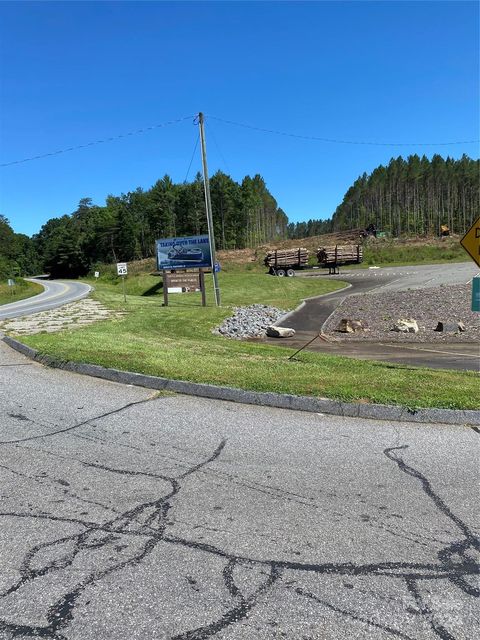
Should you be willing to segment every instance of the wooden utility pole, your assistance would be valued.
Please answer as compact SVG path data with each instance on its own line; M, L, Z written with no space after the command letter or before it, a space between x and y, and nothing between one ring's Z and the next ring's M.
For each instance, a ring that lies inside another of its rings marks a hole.
M207 165L206 148L204 126L204 117L202 112L199 112L198 117L200 132L203 174L207 220L208 231L213 279L214 284L215 300L217 306L221 305L220 296L220 291L218 283L218 275L215 269L216 259L214 233L211 202L209 182Z

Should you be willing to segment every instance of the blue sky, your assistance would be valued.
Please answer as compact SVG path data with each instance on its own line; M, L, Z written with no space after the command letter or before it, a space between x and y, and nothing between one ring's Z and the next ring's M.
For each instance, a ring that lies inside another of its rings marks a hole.
M330 217L354 179L394 156L420 153L478 157L478 144L423 146L417 143L479 139L478 3L472 2L384 2L58 2L0 2L0 164L102 139L204 111L206 115L210 175L220 168L237 180L259 172L291 221ZM190 118L178 124L51 157L0 168L0 211L18 232L34 234L48 218L74 212L80 198L91 197L96 204L104 204L106 196L148 187L167 172L175 182L184 181L198 133ZM345 140L416 143L405 147L336 144L278 136L224 124L208 116L296 134ZM201 168L198 151L188 177Z

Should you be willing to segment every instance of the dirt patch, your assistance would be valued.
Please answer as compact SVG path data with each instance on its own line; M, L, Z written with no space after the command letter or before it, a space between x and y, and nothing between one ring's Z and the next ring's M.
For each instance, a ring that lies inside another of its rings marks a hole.
M37 313L27 316L4 321L0 325L0 329L5 332L20 335L29 335L41 333L51 333L61 331L65 329L71 329L80 328L102 320L122 317L124 314L120 312L109 310L100 303L90 298L87 298L59 308Z
M360 238L361 229L342 231L299 239L281 240L259 246L253 249L221 250L217 252L218 261L235 264L248 264L262 261L268 251L276 249L289 249L301 247L308 249L311 256L315 256L319 247L326 246L357 244L362 244L365 249L370 248L374 250L385 248L389 248L396 251L413 247L435 247L441 252L459 244L459 236L452 236L442 239L435 237L387 238L376 238L370 237L366 239Z
M480 340L480 321L479 316L470 310L471 296L471 285L453 285L425 289L373 294L361 294L348 296L329 318L324 326L323 332L343 341L398 342L408 343L431 342L472 342ZM343 318L362 321L369 327L367 331L347 334L335 331ZM392 331L393 324L401 318L412 318L417 321L419 329L417 334L410 333L405 334ZM465 332L437 332L435 329L439 321L451 323L462 322L466 328Z

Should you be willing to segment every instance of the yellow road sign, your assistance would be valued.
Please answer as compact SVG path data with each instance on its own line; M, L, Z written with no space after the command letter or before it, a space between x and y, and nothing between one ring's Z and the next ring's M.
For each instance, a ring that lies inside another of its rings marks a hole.
M476 219L476 220L461 240L461 244L465 250L477 264L480 268L480 217Z

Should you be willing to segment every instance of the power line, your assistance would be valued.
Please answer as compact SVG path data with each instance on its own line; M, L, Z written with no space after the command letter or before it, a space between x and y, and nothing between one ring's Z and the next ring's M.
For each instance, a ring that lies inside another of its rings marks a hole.
M198 146L199 138L199 134L196 139L195 145L187 171L184 181L184 184L186 184L195 155Z
M253 130L288 137L307 140L311 140L328 143L356 145L387 146L442 146L468 144L478 144L480 140L453 141L451 142L404 142L400 143L394 142L384 142L358 141L334 139L307 135L303 135L286 132L255 126L224 119L219 117L208 114L208 118L216 120L223 123Z
M61 154L77 150L83 148L91 147L96 145L110 142L119 139L145 133L149 131L175 124L188 120L195 116L191 115L185 117L150 126L126 133L94 141L88 143L67 148L18 160L0 164L0 167L5 167Z
M211 115L208 117L219 122L261 132L299 139L310 140L327 143L357 145L384 146L394 147L395 146L443 146L467 144L478 144L480 140L471 140L444 142L383 142L363 141L343 140L307 135L303 135L255 126L226 119ZM6 167L74 151L79 149L86 148L141 134L188 120L192 118L197 119L196 115L188 116L128 132L83 144L5 163L1 163L0 167ZM218 146L218 144L212 130L212 137L222 159L228 170L228 166Z
M224 165L226 169L228 174L230 174L231 173L227 162L222 152L218 143L214 132L213 127L209 126L205 123L206 128L211 135L214 142L215 146Z

